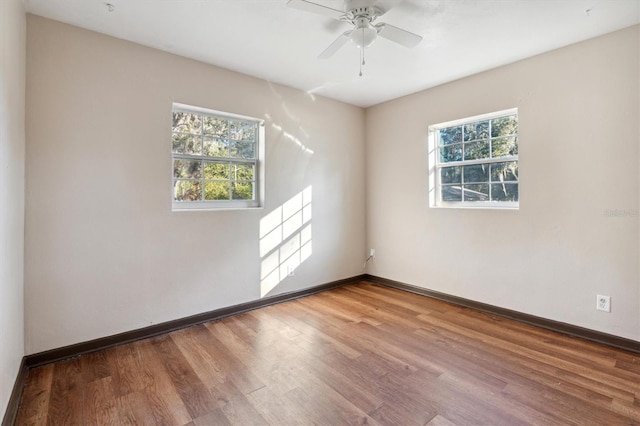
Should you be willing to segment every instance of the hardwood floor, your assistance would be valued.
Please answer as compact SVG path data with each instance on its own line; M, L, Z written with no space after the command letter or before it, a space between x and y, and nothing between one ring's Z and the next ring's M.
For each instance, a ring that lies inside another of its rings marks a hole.
M377 424L404 425L517 425L521 424L614 425L640 424L640 355L576 339L410 293L363 282L164 335L30 370L27 377L16 424L49 424L240 425Z

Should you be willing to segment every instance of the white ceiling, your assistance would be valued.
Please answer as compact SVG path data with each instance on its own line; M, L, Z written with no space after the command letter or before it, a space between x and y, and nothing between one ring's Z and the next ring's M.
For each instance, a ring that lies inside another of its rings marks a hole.
M363 77L358 77L359 51L350 42L330 59L321 60L316 57L344 31L351 28L350 24L287 7L287 0L26 0L28 12L219 66L363 107L369 106L629 26L640 23L640 0L370 0L377 5L391 9L375 22L386 22L424 36L417 48L409 49L380 38L367 50ZM336 9L343 9L343 0L312 0ZM114 10L109 13L106 3L114 4Z

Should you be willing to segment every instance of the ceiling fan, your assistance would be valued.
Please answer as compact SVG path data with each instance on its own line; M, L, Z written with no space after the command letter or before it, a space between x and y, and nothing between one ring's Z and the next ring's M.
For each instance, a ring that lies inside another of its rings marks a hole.
M379 36L409 48L414 47L422 40L421 36L386 23L380 23L374 24L375 20L386 13L389 9L376 4L376 0L344 0L344 11L332 8L305 0L289 0L287 5L293 8L314 13L334 19L351 23L353 28L343 33L318 56L322 59L329 58L350 40L360 49L364 65L364 49L370 46Z

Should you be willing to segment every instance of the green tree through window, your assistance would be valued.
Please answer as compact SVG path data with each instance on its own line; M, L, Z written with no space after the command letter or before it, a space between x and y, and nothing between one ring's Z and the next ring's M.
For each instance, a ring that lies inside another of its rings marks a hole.
M435 152L434 158L437 199L435 204L448 203L498 203L509 203L517 205L519 201L518 152L518 120L517 111L512 110L439 125L429 126L432 140L432 148Z
M259 128L260 124L259 120L243 119L221 113L205 112L198 109L191 110L181 106L174 107L172 126L173 194L174 207L177 204L201 203L222 207L238 202L249 202L248 207L258 202L258 166Z

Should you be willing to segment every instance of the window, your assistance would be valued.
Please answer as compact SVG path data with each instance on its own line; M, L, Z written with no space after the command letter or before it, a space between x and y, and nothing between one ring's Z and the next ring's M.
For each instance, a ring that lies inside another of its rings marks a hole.
M243 208L260 206L261 202L263 168L261 158L263 149L264 131L263 122L258 119L228 114L180 104L173 104L172 127L172 196L174 210L190 209Z
M518 122L517 109L513 109L430 126L429 130L430 176L430 207L478 207L517 208L519 201L518 156Z

